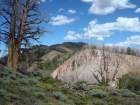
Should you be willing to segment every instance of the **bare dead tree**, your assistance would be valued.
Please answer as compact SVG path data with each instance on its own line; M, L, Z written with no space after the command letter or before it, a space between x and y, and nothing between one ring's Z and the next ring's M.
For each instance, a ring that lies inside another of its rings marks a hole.
M46 27L41 25L44 24L46 25L49 21L46 17L46 11L43 13L40 12L38 8L41 4L41 0L1 0L0 5L1 5L0 10L0 41L5 43L8 47L8 61L7 63L9 68L11 68L15 70L16 71L18 67L18 63L20 54L20 51L22 46L29 46L31 40L36 40L37 42L39 38L46 32L51 32L47 30L44 28Z
M119 70L121 65L123 64L121 64L122 62L122 57L121 59L120 54L118 54L118 57L116 61L115 69L113 74L112 81L115 81L115 78Z
M99 85L109 85L110 80L111 81L115 81L116 76L122 64L122 59L120 54L118 52L117 55L117 59L116 61L112 61L112 53L109 49L108 51L108 47L104 45L103 45L101 50L99 61L99 67L97 71L96 69L97 73L93 72L94 71L91 71L93 75L97 81ZM110 67L112 62L115 62L114 69L115 70L111 70ZM111 72L113 72L113 74L110 79Z

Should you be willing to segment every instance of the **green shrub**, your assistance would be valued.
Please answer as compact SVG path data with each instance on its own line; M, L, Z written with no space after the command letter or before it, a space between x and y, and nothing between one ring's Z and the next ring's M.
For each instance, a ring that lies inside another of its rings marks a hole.
M54 97L58 100L64 101L68 101L68 99L65 95L60 92L53 92L52 95Z
M2 71L0 67L0 77L2 78L6 76L8 75L4 72L3 73L3 69Z
M33 78L29 78L28 80L29 84L34 85L32 84L37 84L38 82L39 81Z
M131 72L129 73L122 76L122 77L119 81L119 88L126 89L128 89L135 92L140 90L140 73L137 73Z
M12 73L12 71L3 69L0 68L0 77L2 78L7 76Z
M129 90L127 89L122 89L122 91L121 92L123 97L137 97L137 95Z
M31 86L30 91L37 92L42 92L45 91L41 88L37 87L32 87Z
M119 93L117 91L113 90L111 90L110 93L110 95L119 96Z
M73 94L72 90L71 90L67 88L61 88L61 92L64 92L62 93L72 95Z
M29 85L29 83L28 79L26 79L23 78L18 80L21 84L25 85Z
M4 90L0 90L0 97L5 95L6 91Z
M4 88L6 90L9 92L12 92L10 93L14 92L13 89L14 91L14 86L12 85L7 86L9 85L5 85Z
M16 94L14 94L10 93L5 96L5 97L7 100L14 99L19 99L19 96Z
M39 102L39 103L34 104L36 105L55 105L51 103Z
M79 85L86 84L86 82L84 81L79 81L74 84Z
M93 104L94 102L94 105L106 105L108 104L104 101L99 99L95 99L97 100L94 100Z
M77 100L79 99L75 100L74 104L77 105L87 105L87 102L82 101L84 100Z
M8 77L3 77L2 80L2 84L5 85L10 85L14 83L14 80L13 80Z
M17 78L15 74L9 74L8 77L13 80L17 80L15 79Z
M16 72L16 77L19 78L27 78L27 76L22 74L18 72Z
M34 96L38 99L44 100L46 97L44 93L42 92L36 92L35 91Z
M10 70L6 70L8 74L16 73L14 71L9 69Z
M74 103L77 105L87 105L88 103L88 99L84 93L77 93L74 100L76 101Z
M19 90L20 93L26 95L24 96L28 96L30 93L29 89L30 88L21 86L20 85Z
M36 80L41 81L41 79L44 77L38 76L37 75Z
M109 105L118 105L118 103L120 103L119 99L116 97L110 97L107 101Z
M80 99L85 100L87 100L87 98L85 94L83 93L78 93L76 94Z
M37 83L37 87L41 88L47 91L53 91L54 89L54 87L52 85L43 83Z
M107 86L106 80L104 76L102 77L101 86Z
M90 90L88 93L89 96L92 97L96 97L101 98L108 97L108 94L105 92L99 89L93 89L95 90Z
M20 85L19 81L15 80L13 83L14 86L20 86L21 84Z
M137 94L140 95L140 91L138 91Z
M34 96L30 96L30 97L29 101L33 103L34 102L36 102L36 98Z
M61 81L53 78L54 77L48 76L46 77L41 79L42 82L45 83L53 84L54 83L59 82Z

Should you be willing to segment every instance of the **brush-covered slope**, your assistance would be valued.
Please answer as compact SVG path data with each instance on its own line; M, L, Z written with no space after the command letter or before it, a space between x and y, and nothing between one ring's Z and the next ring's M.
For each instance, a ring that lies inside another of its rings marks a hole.
M1 69L0 67L0 105L139 105L140 96L126 89L115 89L108 87L99 87L95 86L92 84L82 82L72 83L66 83L62 82L59 80L54 79L50 77L46 77L44 78L39 76L35 76L32 74L26 73L26 75L18 72L14 72L11 70Z
M65 103L61 100L57 100L52 94L54 94L53 91L57 89L59 86L60 85L62 85L60 81L49 78L41 79L41 77L37 76L36 77L31 74L27 73L25 74L27 75L22 74L18 72L14 72L11 70L1 69L0 67L0 105L60 105L60 103ZM44 81L48 81L45 83L43 83L42 80ZM54 84L56 85L54 88L52 84ZM68 98L64 96L64 100ZM52 104L54 103L59 103L57 104ZM58 83L59 85L57 85Z
M29 66L29 64L31 65L28 67L28 71L32 72L36 72L37 71L42 72L39 70L46 70L47 72L46 74L50 74L48 72L50 72L54 70L59 66L65 61L68 59L77 52L81 50L83 47L84 46L88 44L81 42L76 43L74 42L64 42L66 43L51 45L53 46L47 46L43 45L39 46L34 46L34 47L30 49L30 53L28 56L25 51L25 54L27 59L24 60L27 61L27 62ZM28 61L32 61L31 64ZM20 58L25 58L24 56ZM23 67L23 65L20 66Z
M54 71L52 75L55 78L62 79L60 80L67 81L74 81L72 82L79 81L87 81L96 83L97 82L92 73L93 72L99 76L100 76L97 70L99 70L100 65L101 61L100 59L101 57L101 50L89 48L86 49L79 52L73 56L63 64ZM120 54L121 63L120 64L120 68L116 76L118 78L119 78L123 75L131 71L134 72L140 72L140 57L133 56L129 55L124 55ZM113 53L111 55L111 61L109 65L109 78L112 78L114 72L116 68L116 63L118 55L119 54Z

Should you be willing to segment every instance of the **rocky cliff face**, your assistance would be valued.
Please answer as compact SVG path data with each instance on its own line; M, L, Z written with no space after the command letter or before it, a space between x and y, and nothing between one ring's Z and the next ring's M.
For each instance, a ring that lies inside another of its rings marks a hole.
M101 51L99 50L92 49L88 48L90 49L83 50L79 52L72 57L68 60L62 65L55 70L52 75L52 77L60 79L64 81L74 82L78 81L82 81L95 82L93 83L97 82L93 75L92 76L92 72L99 75L100 74L96 71L99 70L100 61L101 57ZM121 55L121 61L120 68L116 76L116 77L120 77L125 74L131 71L134 72L140 72L140 58L135 56L127 55ZM111 61L109 65L109 78L112 78L114 72L116 67L116 61L118 57L117 54L113 53L111 55Z

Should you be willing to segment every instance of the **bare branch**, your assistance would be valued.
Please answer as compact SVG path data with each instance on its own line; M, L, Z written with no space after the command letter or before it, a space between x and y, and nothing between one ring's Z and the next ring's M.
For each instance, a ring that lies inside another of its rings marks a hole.
M122 63L121 61L122 61L120 57L120 54L118 54L118 58L117 58L115 70L113 75L112 80L113 82L115 79L115 77L119 70Z
M99 84L101 84L100 80L98 76L99 75L94 74L94 72L90 70L95 78Z

